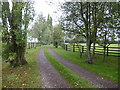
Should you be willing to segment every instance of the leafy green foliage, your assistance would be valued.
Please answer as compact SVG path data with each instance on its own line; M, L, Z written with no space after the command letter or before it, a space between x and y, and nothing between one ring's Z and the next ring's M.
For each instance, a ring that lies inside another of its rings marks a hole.
M95 45L96 41L97 40L101 40L97 42L99 42L102 41L107 43L111 40L110 39L114 40L119 29L118 28L120 27L118 23L120 21L119 18L120 17L119 13L118 6L120 6L120 3L118 2L106 2L108 3L102 2L97 2L99 3L93 2L65 2L62 7L63 10L65 14L63 24L62 23L63 27L64 31L65 31L69 34L73 33L74 35L77 34L81 35L81 36L85 37L87 46L87 52L88 58L91 62L92 61L91 54L90 55L91 44L94 43ZM104 40L104 36L107 36L108 39ZM106 35L104 34L105 32L107 33ZM94 54L94 49L93 52ZM114 7L115 5L115 9ZM102 27L102 31L101 29ZM95 50L95 47L94 48Z
M16 38L16 44L21 45L25 44L26 42L26 35L27 31L25 30L20 30L17 32L15 32Z
M3 2L2 5L2 20L3 26L2 24L3 29L1 30L3 30L2 35L3 33L2 37L3 47L2 52L3 50L3 58L8 61L14 61L14 65L11 66L18 66L20 63L16 62L16 60L21 60L18 62L21 62L21 64L25 64L26 62L24 55L26 49L27 37L27 31L28 25L30 21L30 19L31 21L34 15L33 13L34 11L32 5L32 3L30 2L23 2L25 3L19 2L13 2L12 0L12 9L10 12L10 6L9 2ZM23 58L20 58L21 57Z
M12 45L11 44L7 45L6 43L2 43L2 51L3 49L2 54L2 60L8 61L9 56L10 58L10 53L12 53L11 49L12 47Z
M42 13L38 16L38 17L34 25L33 26L33 27L30 32L30 36L31 36L38 39L39 43L43 43L50 44L51 43L53 39L52 40L53 36L53 31L52 26L53 28L52 23L52 18L49 14L47 20L45 18Z
M47 22L47 30L50 32L48 33L49 35L48 39L49 37L49 44L53 42L53 27L52 22L52 18L48 13Z
M63 39L63 35L64 35L62 31L62 26L59 24L57 24L54 28L53 37L53 41L55 46L56 46L60 44L61 44L61 43Z

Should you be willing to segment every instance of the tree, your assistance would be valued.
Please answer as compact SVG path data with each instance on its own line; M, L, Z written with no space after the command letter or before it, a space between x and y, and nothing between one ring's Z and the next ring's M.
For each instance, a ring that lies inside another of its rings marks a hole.
M27 30L29 23L30 19L31 21L34 15L33 13L34 11L32 5L32 3L30 2L13 2L12 0L12 9L10 12L10 6L9 2L2 2L2 20L3 26L4 30L3 28L2 38L3 44L4 44L2 50L3 48L3 59L4 59L10 62L11 66L13 66L13 67L26 64L27 62L25 58L26 47L27 41Z
M38 17L32 28L32 30L30 32L30 36L31 36L38 39L39 43L42 43L42 39L44 38L44 33L47 28L47 24L45 18L41 12L40 16L39 14Z
M102 21L102 18L99 18L98 20L94 18L98 17L96 16L96 12L97 14L102 12L100 8L99 9L98 11L99 3L96 7L96 3L84 2L85 3L81 2L67 2L69 3L65 3L63 8L67 15L66 18L66 22L67 26L66 24L67 27L66 28L67 30L72 32L77 33L85 37L86 39L87 53L88 59L88 63L92 64L93 62L92 63L91 49L91 45L93 42L94 39L95 41L95 37L97 32L97 28L99 25L99 20L101 19ZM95 9L95 10L93 9L94 7ZM93 23L96 22L96 24Z
M47 38L49 38L48 42L49 40L48 44L49 42L49 44L53 42L53 27L52 22L52 18L48 13L47 22L47 28L48 32L47 30L48 33Z
M52 18L48 13L47 21L45 18L42 13L37 17L40 19L36 20L35 24L34 24L32 29L30 33L31 36L35 38L37 38L40 43L45 42L43 43L50 44L52 41L53 43L53 29L52 22Z
M120 27L120 25L118 24L120 20L119 21L120 15L118 8L120 4L115 2L113 3L107 3L107 6L104 6L106 10L104 10L104 15L105 13L104 18L104 19L100 25L100 26L98 29L99 34L98 32L97 36L97 43L104 48L104 59L102 60L105 60L105 55L106 49L109 45L113 43L113 42L117 37L117 33Z
M63 33L62 32L62 28L60 24L58 24L54 27L53 36L53 44L57 49L58 47L58 46L62 40Z
M76 34L74 39L69 42L73 45L74 50L76 45L78 49L80 54L80 59L82 56L82 45L79 44L81 39L84 38L80 36L82 35L77 34L79 35Z
M105 17L110 15L107 13L105 12L112 10L110 9L114 10L113 6L110 6L113 8L109 8L108 4L110 3L102 2L97 2L99 3L93 2L67 2L63 4L62 8L66 15L65 14L65 18L63 26L64 30L68 32L71 32L84 36L86 40L87 52L88 59L87 63L91 64L93 63L93 59L95 48L96 39L98 31L98 28L100 28L101 23L103 26L104 22L103 24L104 19L107 20L105 19L110 19L113 17L107 18ZM91 45L93 42L93 51L91 55ZM111 14L115 16L117 15L115 14L118 14L113 11L114 12L110 13Z

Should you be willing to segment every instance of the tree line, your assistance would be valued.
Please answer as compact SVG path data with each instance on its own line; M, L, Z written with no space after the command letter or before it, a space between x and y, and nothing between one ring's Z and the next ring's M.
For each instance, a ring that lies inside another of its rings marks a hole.
M119 34L120 24L119 26L120 18L120 12L118 7L120 7L120 2L65 2L61 7L62 11L63 10L64 14L60 19L59 23L54 26L53 25L52 21L53 23L52 17L48 14L47 20L42 13L38 15L37 19L36 19L34 24L30 30L28 30L29 23L33 20L34 16L34 12L33 3L31 2L16 2L12 1L12 9L10 9L10 3L8 2L2 2L0 5L2 8L1 14L2 14L0 17L2 21L2 24L0 24L0 28L2 28L2 54L3 60L10 62L10 65L14 67L26 64L27 62L25 58L25 55L27 43L27 39L30 35L33 38L37 38L38 42L41 44L52 44L57 48L59 44L65 43L64 42L66 36L70 38L72 43L73 42L78 44L79 41L86 41L87 51L87 55L88 59L87 63L92 64L93 62L94 53L95 49L95 45L96 43L104 47L104 48L111 44L117 37ZM93 49L91 54L91 52L91 44L93 44Z
M48 13L48 16L46 20L42 13L38 15L37 19L36 19L34 24L29 33L29 36L32 36L32 38L37 38L37 39L40 45L41 44L52 44L57 48L60 43L61 42L63 37L62 38L63 34L62 31L62 27L60 23L55 25L54 27L52 23L52 21L53 23L52 18Z

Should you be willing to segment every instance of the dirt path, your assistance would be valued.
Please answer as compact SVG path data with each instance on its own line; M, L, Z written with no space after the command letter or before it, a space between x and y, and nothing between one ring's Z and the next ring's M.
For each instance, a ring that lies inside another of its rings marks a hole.
M70 88L70 86L68 84L60 75L52 66L48 60L47 60L45 55L44 54L44 48L42 48L38 53L38 62L40 70L41 75L41 79L43 82L43 88Z
M119 86L117 84L112 82L112 81L105 79L96 74L81 67L73 63L68 60L67 60L61 56L57 54L53 51L51 47L50 46L49 51L51 54L52 55L56 58L63 64L69 68L82 77L86 80L88 81L95 86L99 88L116 88Z

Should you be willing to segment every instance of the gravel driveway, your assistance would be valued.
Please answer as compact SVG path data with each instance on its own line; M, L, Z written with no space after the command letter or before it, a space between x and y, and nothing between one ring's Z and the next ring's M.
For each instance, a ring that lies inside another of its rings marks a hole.
M119 86L117 84L109 80L105 79L98 75L90 71L88 71L88 70L81 67L73 63L68 60L67 60L61 56L57 54L53 51L52 46L51 48L50 46L49 51L51 54L52 55L57 59L63 64L68 67L68 68L72 70L76 73L81 77L82 77L86 80L88 81L95 86L99 88L116 88Z
M43 83L43 88L70 88L70 86L60 75L54 68L51 64L47 59L45 55L44 54L44 48L40 49L40 51L38 53L38 62L41 75L41 79Z

